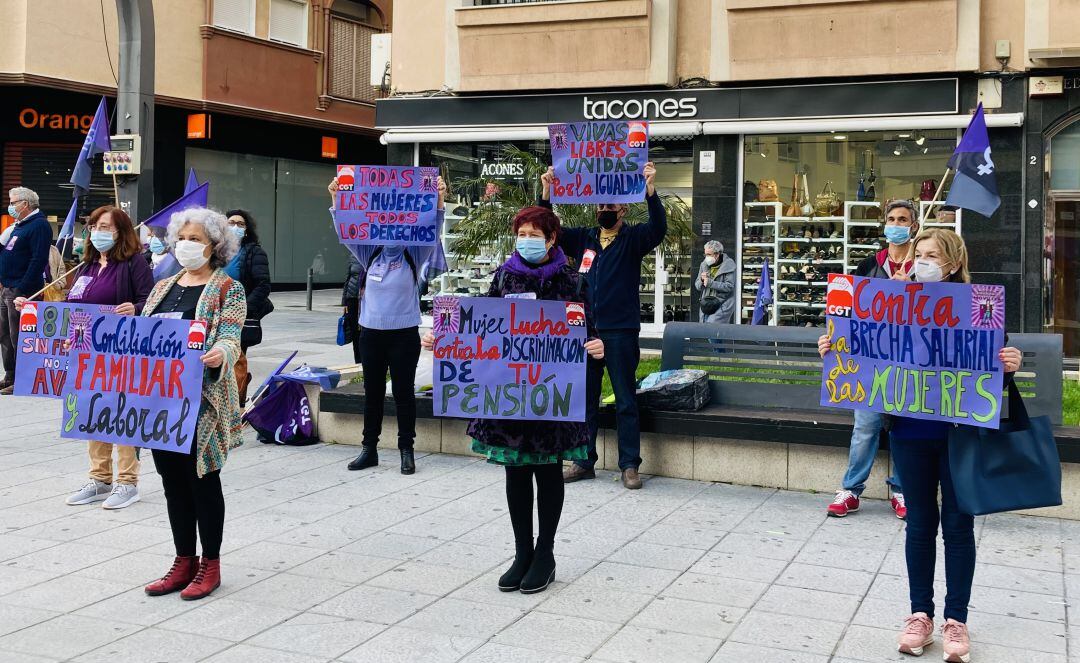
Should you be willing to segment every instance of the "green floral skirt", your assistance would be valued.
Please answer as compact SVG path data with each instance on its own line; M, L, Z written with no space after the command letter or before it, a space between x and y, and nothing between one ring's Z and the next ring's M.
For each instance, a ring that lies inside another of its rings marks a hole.
M490 463L507 466L518 466L562 463L563 460L575 461L588 459L588 448L585 444L557 453L538 453L487 444L473 438L471 447L473 452L484 455Z

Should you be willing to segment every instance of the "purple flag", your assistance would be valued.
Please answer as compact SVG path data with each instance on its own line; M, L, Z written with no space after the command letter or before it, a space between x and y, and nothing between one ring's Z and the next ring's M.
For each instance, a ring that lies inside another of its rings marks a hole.
M301 383L286 380L276 385L272 392L260 400L243 418L265 439L280 444L295 444L313 441L314 425L310 404L304 387Z
M991 157L991 151L982 104L980 102L961 141L956 148L948 163L948 167L956 171L946 199L946 205L972 210L986 217L991 217L1001 204L995 176L995 165Z
M196 175L195 168L190 168L188 174L183 193L183 195L189 194L199 187L199 183Z
M549 125L549 137L555 178L551 191L551 201L555 203L576 204L605 203L635 203L645 200L646 186L643 170L648 160L648 121L607 121L596 122L557 124Z
M209 182L205 182L150 217L143 222L144 225L152 227L166 228L173 214L190 208L207 206Z
M433 388L435 415L441 417L567 421L585 421L586 352L584 346L587 336L583 304L574 302L503 298L437 296L434 301L433 320L434 347Z
M93 161L96 156L111 149L107 107L106 99L102 97L91 125L86 136L71 176L70 181L75 187L73 197L77 198L89 191L92 173Z
M768 324L769 320L768 312L768 308L773 301L768 259L766 258L763 264L751 324L755 325L764 324Z
M59 233L55 244L59 250L63 246L64 242L72 239L74 234L74 224L77 217L78 198L74 198L71 206ZM55 277L59 275L52 275Z
M1004 344L1005 299L1003 286L954 283L917 283L830 273L826 297L827 331L833 345L824 358L820 401L823 406L861 410L998 429L1002 401L1004 369L997 355Z

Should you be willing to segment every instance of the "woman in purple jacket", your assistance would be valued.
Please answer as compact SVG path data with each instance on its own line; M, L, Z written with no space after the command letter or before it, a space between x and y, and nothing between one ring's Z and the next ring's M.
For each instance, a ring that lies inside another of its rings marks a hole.
M74 274L67 302L115 306L115 313L121 315L139 315L154 284L153 274L142 253L142 245L129 216L123 211L113 206L102 206L93 211L88 220L89 237L85 240L82 262ZM90 460L90 481L66 499L68 505L82 505L104 500L104 509L121 509L140 500L137 486L139 471L138 451L134 446L116 445L118 472L117 482L113 481L113 444L91 440L88 444ZM16 300L16 307L21 308L22 302Z
M498 581L498 588L503 592L518 591L527 594L544 591L555 576L554 540L563 505L564 491L561 462L565 460L584 460L588 453L589 429L585 422L553 421L524 421L504 419L473 419L468 426L468 435L473 438L472 450L487 457L490 462L504 466L506 470L506 497L515 540L515 561ZM596 336L585 280L570 264L557 244L561 231L559 219L549 208L529 207L521 210L514 218L513 231L516 238L516 250L496 272L487 296L580 302L584 305L589 339L583 347L592 359L603 359L605 346ZM534 548L533 535L533 478L536 482L536 501L539 529ZM430 331L423 339L424 348L431 349L437 340Z

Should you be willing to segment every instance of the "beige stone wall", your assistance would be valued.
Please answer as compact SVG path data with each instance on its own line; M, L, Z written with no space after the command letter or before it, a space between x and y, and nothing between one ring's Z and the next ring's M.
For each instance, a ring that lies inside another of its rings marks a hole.
M25 68L26 36L26 0L0 0L0 13L4 18L4 25L7 32L4 39L0 39L0 72L22 72Z
M410 92L441 89L446 79L446 65L447 17L453 10L447 8L448 0L414 0L410 2L398 2L394 9L394 22L391 48L392 72L391 78L393 88L398 92Z
M993 70L1001 67L995 56L996 41L1001 40L1010 40L1012 57L1008 65L1011 68L1025 68L1025 0L982 0L982 8L980 26L980 70Z
M1080 46L1080 3L1075 0L1049 0L1049 47Z
M710 0L679 0L677 20L676 62L675 66L677 79L682 80L697 77L709 78L712 10Z

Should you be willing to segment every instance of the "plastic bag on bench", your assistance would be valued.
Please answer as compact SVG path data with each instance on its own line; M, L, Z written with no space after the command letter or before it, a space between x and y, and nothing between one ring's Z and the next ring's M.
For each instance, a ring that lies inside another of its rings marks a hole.
M684 411L698 411L710 402L711 394L708 375L705 370L689 369L679 369L653 373L642 380L638 393L639 403L652 409Z

